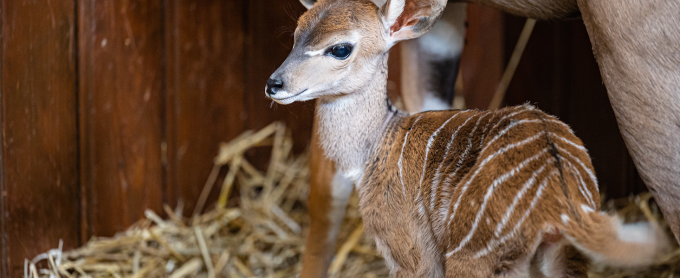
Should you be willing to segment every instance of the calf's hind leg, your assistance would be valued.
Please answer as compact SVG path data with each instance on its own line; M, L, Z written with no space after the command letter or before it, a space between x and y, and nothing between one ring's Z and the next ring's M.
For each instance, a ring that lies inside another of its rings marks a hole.
M588 278L587 272L589 264L589 260L572 246L562 244L558 242L552 243L544 243L540 245L531 264L531 273L530 277L535 278Z

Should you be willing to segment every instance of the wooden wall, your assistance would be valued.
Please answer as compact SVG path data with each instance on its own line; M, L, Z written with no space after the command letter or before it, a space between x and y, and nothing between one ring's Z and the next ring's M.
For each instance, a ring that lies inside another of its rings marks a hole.
M298 1L145 0L97 1L73 0L2 0L1 5L2 47L0 84L2 139L0 173L1 201L0 226L2 237L0 273L5 277L20 277L23 272L23 261L58 245L62 238L66 248L78 246L94 235L109 236L140 219L147 208L160 211L164 202L174 206L179 199L184 200L187 213L191 212L208 174L219 142L231 139L247 129L258 129L276 120L282 120L293 129L297 151L303 150L310 138L313 105L309 103L283 107L270 105L263 92L266 79L285 58L292 45L292 34L297 18L304 10Z
M311 135L313 102L286 106L272 105L263 92L266 79L286 57L291 47L295 20L304 10L297 0L132 0L110 1L62 0L1 0L0 97L0 253L0 277L20 277L23 272L23 261L56 246L62 238L67 249L78 246L93 236L110 236L140 219L147 208L160 211L163 202L174 206L180 198L185 202L185 213L191 213L209 171L219 142L228 140L248 129L259 129L273 121L282 120L292 129L297 151L305 149ZM611 195L621 196L640 188L607 101L583 26L577 22L559 23L538 23L508 96L508 103L515 104L530 100L546 111L557 114L573 126L591 150L600 179ZM477 57L499 60L515 41L523 20L495 14L487 18L498 31L491 54ZM480 69L498 78L501 64ZM478 83L481 91L495 87ZM481 59L467 62L481 64ZM479 23L472 17L469 24ZM254 157L267 155L253 152Z
M78 124L77 84L78 76L77 69L75 4L71 1L54 1L48 6L39 1L21 1L3 0L1 9L1 21L2 43L0 63L0 85L2 138L0 179L0 224L2 231L2 263L0 269L4 277L21 277L24 257L35 255L42 247L56 246L61 238L68 247L80 243L79 222L80 209Z

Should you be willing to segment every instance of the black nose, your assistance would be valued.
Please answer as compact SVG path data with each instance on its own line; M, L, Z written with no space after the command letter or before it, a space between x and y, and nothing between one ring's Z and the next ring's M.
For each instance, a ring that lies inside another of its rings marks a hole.
M271 78L267 80L266 93L269 95L275 95L279 89L283 87L283 81L282 81L278 79L271 79Z

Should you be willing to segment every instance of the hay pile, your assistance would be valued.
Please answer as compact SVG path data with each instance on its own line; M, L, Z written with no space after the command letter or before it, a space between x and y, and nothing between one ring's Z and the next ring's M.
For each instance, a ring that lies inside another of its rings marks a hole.
M174 211L169 206L164 207L167 219L162 218L152 211L147 211L144 219L112 238L94 238L83 247L70 251L63 251L61 247L49 251L25 263L25 277L171 277L294 277L301 270L301 261L309 220L306 209L309 171L307 155L294 156L291 152L293 143L283 124L275 123L257 132L246 132L231 142L221 146L219 155L215 159L215 165L200 197L193 217L183 217L181 203ZM338 251L330 270L331 277L387 277L388 273L371 240L363 236L357 197L352 196L339 237ZM676 273L676 266L680 266L679 250L652 268L640 270L615 270L594 266L590 277L673 277ZM618 210L627 220L636 221L650 219L663 226L667 226L655 206L649 206L649 194L640 197L609 202L605 207ZM246 149L271 146L271 158L266 171L260 171L250 164L244 155ZM219 170L228 166L227 175L221 183L222 189L216 207L208 212L201 214L209 193L217 181ZM225 208L235 184L240 187L240 205L236 208Z
M274 123L257 132L246 132L228 144L222 144L213 169L194 210L194 217L183 218L181 204L174 210L167 206L163 207L168 219L163 219L152 211L147 211L144 219L112 238L94 238L81 248L66 252L60 247L40 255L25 264L25 277L251 277L294 277L301 270L301 261L309 220L306 208L309 171L307 153L295 157L291 152L293 142L282 123ZM371 277L386 277L387 273L381 260L368 240L361 236L361 222L358 210L358 201L355 195L350 203L343 228L339 235L341 241L351 243L341 247L334 267L335 277L359 277L361 273ZM260 171L250 164L244 155L246 150L260 147L271 147L271 157L266 171ZM220 182L222 189L216 207L205 214L200 214L222 167L228 167L227 176ZM240 187L239 208L225 208L235 184Z

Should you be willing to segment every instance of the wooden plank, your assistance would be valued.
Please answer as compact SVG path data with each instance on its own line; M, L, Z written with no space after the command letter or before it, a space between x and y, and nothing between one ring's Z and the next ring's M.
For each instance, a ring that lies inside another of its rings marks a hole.
M499 11L492 8L469 3L467 10L467 23L465 42L465 46L461 57L460 68L463 81L463 89L467 108L483 109L487 109L501 78L504 67L503 52L505 45L503 41L503 14Z
M4 0L2 4L2 46L1 65L2 69L0 89L1 94L0 119L2 146L0 150L0 177L2 233L2 261L0 272L1 277L23 277L24 258L30 258L57 246L62 238L67 249L79 245L79 217L78 156L75 46L77 42L75 35L74 1L18 1Z
M563 22L550 22L538 21L528 42L513 79L510 84L505 98L508 105L514 105L524 103L528 101L535 104L548 113L560 116L566 115L565 107L566 103L562 101L567 89L567 78L565 70L565 56L567 51L565 43L564 32ZM526 18L507 15L505 22L505 49L506 57L509 57L524 25Z
M299 152L305 149L309 145L312 128L314 101L283 106L275 103L265 97L264 90L266 81L269 77L286 58L293 46L293 32L296 27L296 20L306 10L297 0L261 0L257 1L247 1L247 17L245 53L246 66L245 77L245 101L247 125L246 129L259 129L274 121L284 121L287 127L291 128L294 141L294 151ZM262 165L267 159L267 153L254 151L250 153L254 158L257 165Z
M199 195L212 167L212 159L217 154L219 142L230 140L244 131L244 123L247 115L244 109L244 10L246 3L242 1L200 0L183 1L173 0L168 3L166 27L168 92L167 103L168 181L168 200L172 205L181 197L185 202L185 213L190 214L193 210ZM268 106L262 106L256 114L268 113ZM262 90L256 90L248 93L260 95ZM214 194L220 190L216 185Z
M164 25L162 0L92 1L80 0L79 5L79 64L81 164L81 183L84 196L83 223L83 234L87 237L93 235L108 236L127 227L142 217L145 208L161 211L163 179L161 160L163 84L164 79L163 60Z

